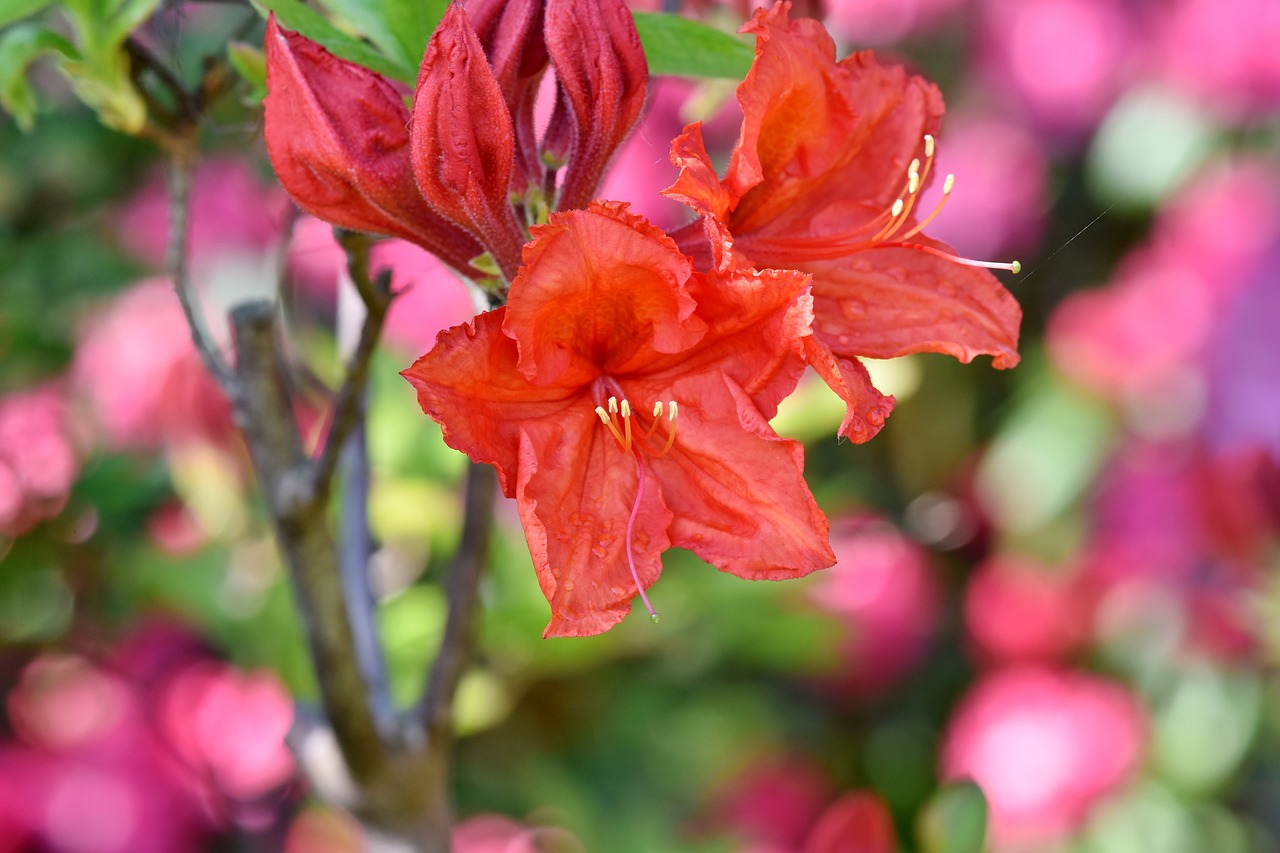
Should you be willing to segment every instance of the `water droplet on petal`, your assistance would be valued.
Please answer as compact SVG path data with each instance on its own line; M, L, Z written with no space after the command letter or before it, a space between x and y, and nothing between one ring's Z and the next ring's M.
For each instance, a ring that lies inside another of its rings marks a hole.
M881 407L873 407L866 412L865 418L868 424L876 428L883 426L887 414Z
M655 612L650 615L650 619L652 623L656 624L660 623L661 619L661 613Z

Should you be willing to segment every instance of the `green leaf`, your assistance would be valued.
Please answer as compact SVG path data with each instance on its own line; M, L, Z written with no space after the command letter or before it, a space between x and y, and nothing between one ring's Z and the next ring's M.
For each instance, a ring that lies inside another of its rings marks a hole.
M4 27L10 24L40 11L47 6L51 4L52 0L5 0L0 6L0 27Z
M387 57L365 42L345 33L324 17L296 0L251 0L264 18L270 12L274 12L280 24L285 28L299 33L324 47L335 55L389 77L411 84L416 80L418 62L406 65Z
M350 24L355 31L369 40L381 51L399 65L416 70L420 65L426 44L445 11L447 0L385 0L381 2L369 2L365 0L321 0L321 4L335 16Z
M266 63L264 50L242 42L233 41L228 46L227 53L229 65L252 87L245 100L249 103L260 103L266 95Z
M27 80L26 72L31 63L43 55L52 54L68 59L79 59L78 52L66 39L35 24L22 24L5 31L0 37L0 106L12 114L20 127L25 131L30 131L33 123L37 105L36 97Z
M708 25L674 15L659 13L634 13L636 27L646 54L651 74L693 77L744 78L754 60L754 49L747 39L725 33Z
M983 793L977 784L970 780L944 786L923 806L918 823L918 833L922 853L982 853L985 844L988 816L988 805Z
M109 33L109 43L116 45L122 44L131 33L149 18L160 4L161 0L125 0L111 17Z

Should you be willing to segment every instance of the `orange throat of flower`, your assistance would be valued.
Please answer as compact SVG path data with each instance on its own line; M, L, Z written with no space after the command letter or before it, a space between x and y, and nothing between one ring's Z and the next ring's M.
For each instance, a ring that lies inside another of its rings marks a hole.
M935 138L927 133L923 138L925 159L914 158L909 165L904 182L894 202L869 221L851 230L811 237L758 238L751 240L751 245L763 247L766 252L780 252L798 259L819 259L841 257L875 249L894 248L917 250L960 265L1004 270L1017 274L1022 270L1019 261L995 262L965 258L924 243L913 241L942 211L954 187L955 174L947 174L944 180L941 200L925 217L912 224L912 215L933 165L936 148Z

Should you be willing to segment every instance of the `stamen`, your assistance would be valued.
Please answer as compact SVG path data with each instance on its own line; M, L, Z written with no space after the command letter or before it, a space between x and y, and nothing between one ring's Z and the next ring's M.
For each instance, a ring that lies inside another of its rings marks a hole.
M1008 271L1014 274L1020 273L1021 265L1019 261L1005 262L991 262L965 258L942 251L933 247L918 243L895 241L866 246L865 249L891 248L903 248L921 251L961 265Z
M898 240L906 240L920 232L938 216L946 202L954 186L955 178L954 174L948 174L944 182L941 199L930 214L906 232L898 236Z
M621 416L623 420L625 432L625 440L623 448L624 452L629 452L631 448L632 442L631 409L628 401L625 398L621 403Z
M674 400L669 402L668 429L668 439L662 450L655 455L659 456L663 456L670 450L673 445L676 432L676 420L678 413L677 403Z
M651 437L657 429L661 417L663 413L663 404L660 400L654 403L653 414L653 421L650 427L645 433L645 438Z
M634 562L633 549L633 532L636 520L643 496L646 478L645 467L638 451L635 455L637 470L638 483L636 498L626 527L625 543L628 565L638 592L644 604L650 615L650 619L655 623L660 622L660 615L653 607L641 582Z
M613 420L603 407L597 406L594 410L602 422L609 430L620 445L621 446L625 444L625 439L622 433L618 429Z
M926 158L930 158L933 156L935 149L935 138L930 134L925 134L923 138L925 149Z

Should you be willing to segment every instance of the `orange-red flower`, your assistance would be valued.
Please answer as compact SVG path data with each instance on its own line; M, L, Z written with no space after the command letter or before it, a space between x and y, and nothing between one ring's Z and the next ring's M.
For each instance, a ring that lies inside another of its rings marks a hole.
M881 66L869 51L836 62L833 41L818 21L788 19L789 2L759 10L742 31L757 35L756 59L737 95L745 118L724 179L718 178L705 149L698 124L690 125L672 145L672 160L682 171L667 193L702 213L713 265L723 268L745 265L799 269L813 274L814 327L806 348L811 364L848 404L841 433L863 442L877 433L894 402L873 387L858 357L888 358L923 351L944 352L967 362L980 353L993 355L996 368L1017 364L1016 342L1021 313L1015 300L983 265L957 257L952 248L921 233L934 214L921 215L915 206L931 177L935 140L944 106L935 86L896 67ZM690 229L679 237L683 249L705 255L708 247L700 232Z
M496 465L505 494L516 499L540 583L553 611L545 636L591 635L606 630L625 616L634 597L656 581L662 552L671 546L687 548L723 570L747 578L777 579L800 576L835 561L827 540L828 524L802 479L802 447L775 434L767 422L804 369L801 351L812 321L807 275L798 272L735 270L700 273L669 237L619 203L593 202L584 210L552 215L549 225L535 227L506 305L442 334L434 348L404 372L425 411L442 424L447 442L475 460Z

